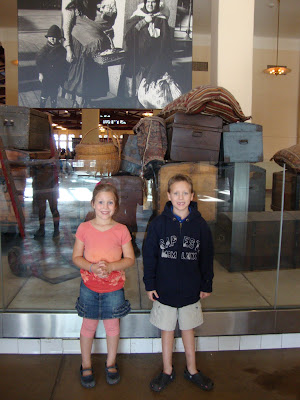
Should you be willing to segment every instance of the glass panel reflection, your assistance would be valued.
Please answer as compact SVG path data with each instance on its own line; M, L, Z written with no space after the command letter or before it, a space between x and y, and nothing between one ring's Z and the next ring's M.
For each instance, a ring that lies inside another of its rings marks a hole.
M66 310L73 313L79 289L80 273L71 260L76 229L92 210L90 203L94 186L101 179L112 179L119 189L121 205L117 219L128 226L131 233L136 255L136 265L127 271L126 293L133 310L148 310L152 307L144 291L142 249L149 222L160 212L166 202L166 185L168 178L162 167L156 179L140 182L138 186L126 183L131 177L122 174L113 177L97 176L91 171L87 172L69 161L68 173L58 167L58 209L60 216L59 235L53 237L55 227L53 217L47 200L44 236L34 237L39 227L39 216L36 204L31 167L26 169L26 174L22 179L21 197L25 218L25 238L20 237L15 218L8 223L8 211L9 201L2 187L1 200L6 214L1 216L1 294L2 308L8 311ZM199 209L207 221L213 234L215 250L213 295L203 300L203 309L209 310L272 309L274 305L280 221L280 211L272 210L272 192L266 186L266 169L254 164L224 164L194 163L193 170L185 171L182 163L166 163L179 171L197 176L195 191ZM300 303L300 292L297 288L291 290L299 280L299 210L284 211L283 221L280 281L277 307L295 306Z

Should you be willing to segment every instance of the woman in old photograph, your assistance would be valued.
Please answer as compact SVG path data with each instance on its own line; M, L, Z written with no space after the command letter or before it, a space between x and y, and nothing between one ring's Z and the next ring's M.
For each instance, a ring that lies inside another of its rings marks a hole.
M124 46L126 51L126 62L121 76L119 90L119 95L128 98L132 98L132 106L137 106L137 91L143 78L148 85L160 78L167 72L172 71L172 37L171 30L168 23L169 9L159 0L145 0L140 4L126 23L124 42Z
M111 48L111 41L114 35L113 26L117 15L116 0L62 0L63 29L65 40L64 46L67 52L66 58L70 65L67 82L63 85L67 93L71 94L74 101L73 107L89 107L91 99L97 99L101 97L106 97L109 88L108 71L106 66L96 63L93 58L97 54Z

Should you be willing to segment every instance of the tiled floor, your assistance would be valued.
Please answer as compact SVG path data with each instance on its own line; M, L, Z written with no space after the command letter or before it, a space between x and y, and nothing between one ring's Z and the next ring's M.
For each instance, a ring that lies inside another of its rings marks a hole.
M93 355L93 362L97 383L94 389L84 389L80 384L79 375L80 355L1 355L0 362L0 391L2 399L15 400L82 400L102 399L115 400L181 399L240 400L298 400L300 396L299 376L300 372L300 349L285 349L280 350L201 352L197 353L197 363L199 368L214 380L215 386L212 392L205 393L184 379L183 372L185 365L185 358L183 353L175 353L173 359L176 378L174 382L159 394L152 392L149 387L150 380L161 370L161 354L121 354L118 359L121 376L121 382L114 386L110 386L105 382L104 369L105 355Z

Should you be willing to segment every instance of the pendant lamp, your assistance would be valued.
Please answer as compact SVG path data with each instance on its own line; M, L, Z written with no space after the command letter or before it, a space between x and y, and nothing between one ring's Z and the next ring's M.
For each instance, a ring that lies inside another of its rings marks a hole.
M266 69L263 72L267 74L279 76L277 75L285 75L290 72L292 70L286 67L288 66L278 65L278 55L279 35L279 30L280 10L280 0L278 0L278 7L277 26L277 40L276 59L276 65L268 65Z

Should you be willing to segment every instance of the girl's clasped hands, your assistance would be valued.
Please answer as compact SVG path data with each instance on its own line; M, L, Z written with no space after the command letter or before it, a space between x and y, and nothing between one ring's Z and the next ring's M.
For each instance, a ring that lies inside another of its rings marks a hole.
M108 277L111 272L113 271L111 265L110 267L110 263L108 263L105 261L100 261L92 265L91 272L92 272L100 278L104 278Z

